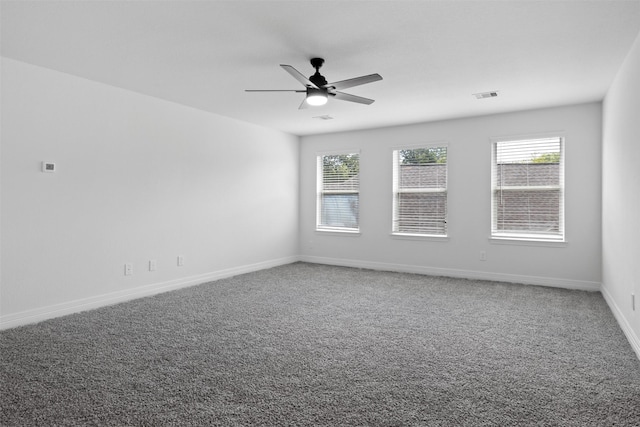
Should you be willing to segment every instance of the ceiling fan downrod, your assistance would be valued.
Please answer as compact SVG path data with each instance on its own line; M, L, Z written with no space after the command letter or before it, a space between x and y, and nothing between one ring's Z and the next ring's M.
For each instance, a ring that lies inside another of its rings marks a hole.
M327 84L327 80L319 73L319 70L322 66L324 62L324 58L312 58L310 61L311 64L316 70L315 74L308 79L317 86L321 87Z

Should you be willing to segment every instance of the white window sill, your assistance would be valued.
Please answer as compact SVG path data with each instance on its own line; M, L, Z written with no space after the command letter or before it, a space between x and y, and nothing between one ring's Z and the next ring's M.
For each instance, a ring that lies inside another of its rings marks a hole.
M391 237L394 239L403 240L415 240L428 241L441 242L445 242L449 241L449 236L445 235L432 235L420 234L398 233L391 233Z
M540 239L524 237L502 237L492 236L489 239L490 244L511 245L529 246L548 247L552 247L559 248L568 246L568 242L565 240L554 240Z
M348 229L328 228L318 228L314 231L319 234L334 235L347 236L351 236L356 237L361 235L359 230Z

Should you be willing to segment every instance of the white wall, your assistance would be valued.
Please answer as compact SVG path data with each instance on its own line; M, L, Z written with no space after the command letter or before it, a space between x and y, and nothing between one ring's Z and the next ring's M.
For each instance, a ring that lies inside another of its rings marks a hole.
M639 118L640 105L640 35L635 42L609 90L604 102L603 139L603 293L640 358L640 122ZM632 308L632 294L635 294L635 312Z
M301 143L301 175L300 244L303 260L373 268L500 280L574 288L598 290L601 282L601 172L601 103L581 105L353 132L303 137ZM566 244L561 246L501 244L490 243L490 137L541 133L561 130L566 137ZM398 239L391 236L392 147L445 140L448 144L449 186L448 215L449 240L443 241ZM315 231L315 214L316 156L319 151L355 149L361 152L360 196L361 234L356 236ZM487 261L479 261L480 251L486 251Z
M294 261L298 253L298 171L299 141L296 137L84 79L4 58L2 64L1 288L0 321L6 327L241 272ZM40 172L41 161L55 161L58 171L53 174ZM124 263L133 263L134 275L124 277ZM148 272L148 260L157 259L157 271ZM185 266L177 267L177 255L185 256Z

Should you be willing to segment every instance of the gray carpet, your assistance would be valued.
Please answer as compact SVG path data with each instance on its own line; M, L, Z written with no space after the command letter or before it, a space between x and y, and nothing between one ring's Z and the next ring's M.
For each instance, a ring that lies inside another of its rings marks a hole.
M107 425L169 426L251 426L640 426L640 363L599 293L364 270L297 263L1 332L0 378L2 390L0 423L4 426Z

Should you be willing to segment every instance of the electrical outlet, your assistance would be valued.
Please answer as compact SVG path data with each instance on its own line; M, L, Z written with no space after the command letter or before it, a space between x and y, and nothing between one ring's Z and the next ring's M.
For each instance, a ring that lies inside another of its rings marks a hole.
M480 251L480 255L479 257L480 261L486 261L487 257L486 256L486 251L482 250L484 251Z
M133 273L133 267L131 263L126 263L124 267L124 275L127 276L131 276Z
M150 260L149 263L149 271L155 271L157 268L157 261L155 260Z
M41 165L42 171L42 172L47 173L53 173L56 171L56 167L55 163L46 161L43 161Z
M184 256L180 255L177 258L177 265L179 266L183 266L184 264Z

